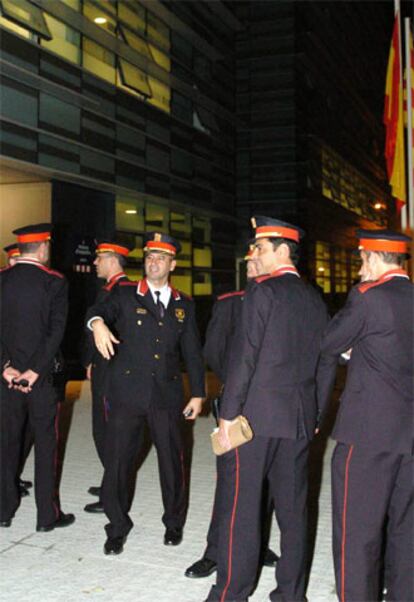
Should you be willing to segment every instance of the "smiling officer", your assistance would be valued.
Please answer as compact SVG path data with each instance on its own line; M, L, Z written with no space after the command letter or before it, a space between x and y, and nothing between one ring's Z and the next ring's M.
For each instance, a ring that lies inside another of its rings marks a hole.
M143 426L147 421L157 453L164 511L163 520L166 527L164 545L177 545L181 542L186 510L186 490L184 478L183 449L181 430L183 412L187 419L194 420L200 412L204 395L204 365L196 322L194 302L169 284L169 276L176 266L176 255L181 249L180 243L166 234L153 232L144 236L145 277L142 281L121 283L105 302L93 306L88 313L88 325L93 331L97 350L107 359L113 358L109 368L108 402L109 406L103 488L104 508L110 522L106 527L107 539L104 548L105 554L119 554L133 524L128 514L130 504L128 486L135 459L141 446ZM188 373L192 397L183 410L183 392L180 365L180 353L184 359ZM119 338L115 337L105 324L113 324Z

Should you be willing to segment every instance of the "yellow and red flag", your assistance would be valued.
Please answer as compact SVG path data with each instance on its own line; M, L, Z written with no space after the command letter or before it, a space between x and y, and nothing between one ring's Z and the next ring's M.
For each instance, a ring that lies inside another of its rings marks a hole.
M404 117L404 124L408 129L409 125L407 106L408 99L407 88L407 70L410 69L411 75L410 82L411 80L411 130L412 128L411 137L409 134L407 138L409 144L411 139L411 143L412 147L411 152L411 157L414 157L414 53L413 36L410 30L409 35L409 63L406 67L404 75L404 99L403 103ZM411 165L411 170L412 168L414 174L414 165ZM413 182L414 180L414 175L413 176Z
M388 176L393 195L396 199L397 203L397 208L400 209L406 202L406 185L404 139L403 104L403 93L401 47L399 17L397 12L395 19L387 70L384 115L384 123L386 127L386 134L385 153Z

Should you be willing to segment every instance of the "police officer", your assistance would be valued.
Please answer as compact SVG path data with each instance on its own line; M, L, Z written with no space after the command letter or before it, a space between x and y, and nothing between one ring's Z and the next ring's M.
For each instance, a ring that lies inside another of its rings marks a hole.
M253 440L223 455L223 462L219 463L218 486L223 488L219 517L219 534L217 582L210 591L208 599L223 602L245 602L254 588L258 565L261 534L261 506L263 482L267 477L281 535L281 556L276 566L277 589L270 594L271 601L303 601L305 593L307 512L306 508L308 447L314 433L317 413L314 380L321 336L327 321L326 309L319 295L313 288L302 281L295 267L302 231L296 226L270 218L260 217L252 220L255 231L255 251L253 257L261 274L248 288L244 299L241 320L235 335L221 407L219 439L224 449L230 449L229 430L231 420L242 413L249 421L254 433Z
M169 235L153 232L145 235L144 244L146 277L138 282L122 282L105 301L92 307L88 313L88 324L93 330L96 347L107 360L113 357L109 369L108 401L109 410L105 454L103 493L104 508L110 522L106 527L107 537L104 548L106 554L121 554L127 536L133 525L128 513L129 507L128 483L140 445L142 428L147 421L157 453L164 510L163 521L166 527L164 541L165 545L177 545L181 542L186 509L186 497L181 430L182 415L193 421L200 412L204 395L204 368L193 302L169 284L169 276L176 266L175 257L181 245ZM180 365L180 350L184 358L189 377L192 397L183 410L183 395ZM115 337L105 324L113 324L119 336Z
M409 237L387 230L359 230L357 234L362 262L361 276L375 281L361 283L351 290L345 306L330 323L322 342L322 352L317 376L320 411L325 412L333 385L337 361L340 354L351 349L347 378L332 436L337 442L332 461L333 547L337 594L341 602L380 600L380 570L385 528L386 578L387 600L406 601L414 599L413 556L414 511L413 450L413 355L414 339L413 316L413 286L402 266L408 250Z
M204 356L207 362L221 382L225 382L231 342L237 325L240 321L243 301L245 290L224 294L218 297L213 309L211 318L207 328L204 350ZM207 537L207 545L203 557L187 568L184 575L190 578L200 578L207 577L215 571L217 567L216 559L217 555L218 533L219 524L218 515L218 509L220 505L219 492L216 486L213 510ZM256 264L252 259L255 245L251 244L247 253L244 258L246 262L246 273L248 282L258 275ZM269 547L264 552L263 562L264 566L275 567L278 557ZM220 462L220 457L216 460Z
M15 230L20 252L16 264L1 271L1 299L2 303L1 330L2 391L1 398L2 433L1 450L1 493L0 526L9 527L20 501L17 482L24 427L28 415L35 442L35 495L37 510L37 531L45 532L72 524L76 518L71 514L64 514L60 508L56 479L57 438L56 434L57 408L56 397L51 380L51 372L54 360L64 333L67 313L67 283L62 275L46 267L49 254L50 224L35 224Z
M91 381L92 403L92 432L96 450L102 465L104 461L105 437L107 412L105 405L105 394L107 362L97 351L94 344L92 335L89 331L85 340L85 347L83 351L83 363L86 368L87 378ZM96 257L94 261L98 278L105 279L106 285L99 291L97 302L103 301L120 282L128 280L124 270L129 252L129 248L116 241L101 240L96 247ZM104 512L101 496L101 487L91 486L88 491L93 495L99 495L99 502L87 504L83 509L89 513L100 513Z
M29 490L33 485L32 481L22 479L21 475L23 471L25 462L32 446L33 442L33 437L27 422L26 426L23 446L22 451L21 463L19 473L18 483L21 497L25 497L30 495ZM20 256L19 248L17 243L13 243L3 248L3 249L7 257L7 265L11 267L15 265L18 257Z

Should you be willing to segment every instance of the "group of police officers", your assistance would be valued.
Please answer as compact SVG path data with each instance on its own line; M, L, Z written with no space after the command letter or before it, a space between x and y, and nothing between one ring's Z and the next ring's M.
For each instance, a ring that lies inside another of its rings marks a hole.
M254 237L247 257L247 290L221 296L217 299L206 335L204 357L223 384L218 411L219 440L226 453L217 457L217 481L212 519L203 556L186 570L186 577L201 578L217 571L217 579L205 601L246 602L254 589L260 564L275 567L277 588L269 594L273 602L305 601L307 562L307 495L309 446L324 417L331 397L339 357L344 353L348 359L347 379L333 433L337 442L332 461L333 550L337 595L341 602L356 602L382 599L381 574L390 601L414 601L413 344L413 286L404 268L410 238L388 230L358 230L361 283L351 290L344 308L330 321L320 294L296 270L302 229L274 218L252 217ZM181 244L165 233L151 232L144 237L144 279L131 283L123 272L130 248L109 239L97 244L95 264L98 276L107 282L87 313L83 361L91 382L93 439L104 470L102 484L88 489L98 500L85 506L85 512L107 514L105 554L120 554L133 525L129 512L132 501L130 484L143 441L144 424L148 425L157 454L163 504L164 544L176 546L182 541L188 499L182 430L183 420L194 421L201 412L204 397L204 362L192 300L169 284ZM1 442L0 527L10 527L22 494L20 478L23 442L27 421L34 436L37 531L48 531L73 524L75 517L62 511L56 481L59 397L53 384L53 372L65 328L68 307L66 279L49 267L51 224L36 224L14 230L18 243L6 248L11 264L1 271ZM248 419L254 434L252 441L232 449L230 434L231 423L239 414ZM280 531L281 558L268 548L264 525L273 507ZM181 372L181 358L188 374L192 398L184 405Z

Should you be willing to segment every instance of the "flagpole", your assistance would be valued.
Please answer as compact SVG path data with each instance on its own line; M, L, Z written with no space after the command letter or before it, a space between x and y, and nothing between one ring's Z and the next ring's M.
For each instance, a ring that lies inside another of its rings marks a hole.
M407 121L407 134L408 182L408 202L409 224L409 228L414 230L414 176L413 153L413 100L412 89L414 83L412 80L412 72L414 66L411 62L412 58L412 51L410 41L410 18L404 18L405 40L406 68Z
M394 12L398 19L399 47L400 65L400 70L401 94L403 94L403 88L402 84L403 80L403 68L402 64L403 60L402 50L401 21L400 4L400 0L394 0ZM407 203L403 203L405 204L401 208L401 226L402 230L406 230L407 226Z

